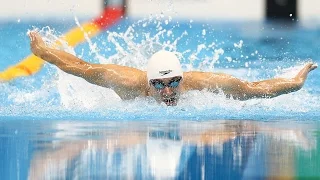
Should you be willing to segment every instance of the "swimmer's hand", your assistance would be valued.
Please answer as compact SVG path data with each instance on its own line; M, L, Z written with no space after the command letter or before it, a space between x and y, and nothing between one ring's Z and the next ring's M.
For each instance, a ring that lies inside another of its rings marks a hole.
M45 52L46 48L46 46L42 38L39 33L35 31L32 31L28 34L30 38L30 47L33 54L39 57L41 57L44 52Z

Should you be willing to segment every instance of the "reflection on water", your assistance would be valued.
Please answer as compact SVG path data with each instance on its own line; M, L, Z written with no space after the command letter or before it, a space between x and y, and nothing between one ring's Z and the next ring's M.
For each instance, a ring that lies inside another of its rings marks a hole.
M160 121L156 122L140 121L121 122L109 121L90 122L86 121L0 121L0 157L3 161L0 167L1 173L5 179L137 179L254 179L284 178L293 179L297 177L309 177L320 178L320 138L319 123L313 122L295 122L291 121L271 122L246 121L242 120L215 120L213 121Z

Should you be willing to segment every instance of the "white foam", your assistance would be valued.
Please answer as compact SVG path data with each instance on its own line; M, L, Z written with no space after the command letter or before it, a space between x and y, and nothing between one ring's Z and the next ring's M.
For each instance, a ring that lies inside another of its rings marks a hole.
M257 114L261 115L273 113L283 114L315 111L320 108L319 97L309 93L305 88L297 92L280 96L272 99L254 99L246 101L239 101L230 99L226 99L223 93L215 94L205 91L192 91L183 95L177 107L167 107L163 104L159 105L150 97L145 98L141 97L127 101L122 101L112 90L91 84L80 78L65 73L51 65L46 67L50 69L50 73L53 73L53 77L45 77L46 84L37 89L32 91L21 88L15 88L8 85L0 84L0 88L7 94L9 98L5 99L6 103L0 106L2 114L10 114L14 106L17 114L23 114L25 110L35 113L44 113L48 114L52 109L65 110L72 112L98 112L103 116L111 118L123 118L140 119L168 117L173 119L182 118L198 118L209 117L213 118L217 115L225 115L225 117L229 117L234 114L245 114L252 115ZM156 23L158 28L171 21L170 17L153 16L137 22L129 26L125 33L108 32L106 39L100 39L104 42L111 43L116 47L117 53L106 58L101 55L97 46L90 38L86 38L90 47L90 53L101 63L112 63L134 67L145 70L148 59L152 53L163 48L176 51L179 43L189 36L187 32L176 35L174 28L170 29L163 29L153 34L141 32L138 29L150 23ZM248 61L248 68L235 68L237 69L228 68L218 69L214 67L218 61L231 61L220 57L225 52L217 43L207 42L202 42L195 50L187 49L178 55L183 57L183 65L184 70L202 70L227 73L242 79L252 81L261 80L260 76L265 69L251 69ZM274 77L292 77L303 67L299 64L296 66L285 69L279 68L272 71L277 75ZM59 33L49 28L45 28L40 31L49 45L58 40ZM63 46L60 48L70 53L76 55L74 48L68 46L66 42L61 42ZM208 56L202 59L200 53L204 51L211 51L213 56ZM169 36L171 40L170 42L160 39ZM194 63L198 61L202 62L197 67ZM136 41L137 34L142 41ZM54 93L55 91L58 95L58 101ZM20 109L20 106L30 107ZM52 101L56 101L60 104L57 105ZM45 102L47 107L42 107ZM34 80L31 76L30 81Z

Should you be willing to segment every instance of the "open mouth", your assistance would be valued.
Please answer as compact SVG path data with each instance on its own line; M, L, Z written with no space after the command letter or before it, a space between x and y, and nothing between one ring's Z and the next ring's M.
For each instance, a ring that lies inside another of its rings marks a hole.
M163 102L167 105L169 106L173 106L177 105L177 103L176 98L165 98L164 100L163 98Z

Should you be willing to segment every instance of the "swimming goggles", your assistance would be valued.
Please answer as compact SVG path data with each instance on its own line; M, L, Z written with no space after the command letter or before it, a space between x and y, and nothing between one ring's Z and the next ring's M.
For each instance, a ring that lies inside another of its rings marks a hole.
M172 88L177 88L179 85L182 78L181 76L177 76L179 77L175 77L171 79L169 83L167 83L167 84L162 81L162 80L157 79L153 79L149 81L151 85L152 85L158 90L164 89L165 87Z

